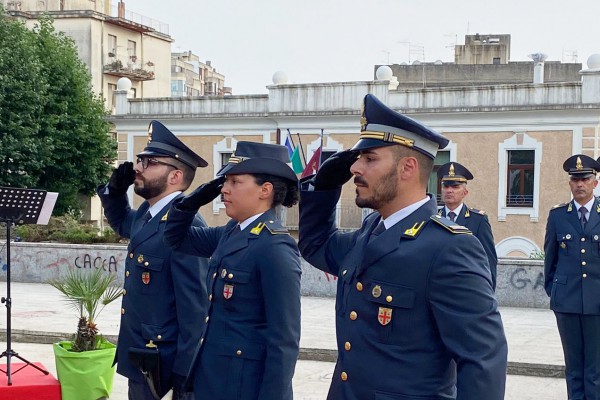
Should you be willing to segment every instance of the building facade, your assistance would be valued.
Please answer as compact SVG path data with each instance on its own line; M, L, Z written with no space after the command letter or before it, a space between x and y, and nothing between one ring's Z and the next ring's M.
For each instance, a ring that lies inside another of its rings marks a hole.
M178 97L200 96L211 95L228 95L232 94L232 88L224 86L225 82L225 76L217 72L210 61L202 62L197 55L194 54L190 51L179 53L171 53L171 97Z
M270 143L283 143L289 130L296 145L301 144L307 161L321 144L321 129L324 154L350 148L358 140L360 107L363 96L371 92L392 108L408 115L441 132L450 139L450 144L439 153L435 163L440 165L448 161L457 161L468 166L476 178L469 183L468 205L488 212L494 234L498 255L525 257L542 249L547 215L552 206L570 199L568 179L561 166L568 156L578 153L599 157L600 140L600 63L591 63L589 69L581 71L581 81L575 82L466 87L389 90L388 81L349 82L312 84L284 84L268 86L268 95L209 97L190 99L133 99L126 102L111 119L118 131L120 160L131 160L146 144L148 122L152 119L160 120L212 164L199 170L193 187L211 179L226 161L240 139ZM337 214L338 226L343 229L355 229L360 225L364 213L354 205L354 192L352 182L344 187ZM219 198L201 210L210 225L223 224L228 220ZM297 229L297 211L295 207L285 212L286 225L292 230ZM436 195L438 189L437 180L432 177L429 191Z
M11 16L23 20L30 29L44 13L54 18L54 27L73 39L76 45L80 59L86 64L92 77L92 85L94 90L105 98L107 109L112 110L114 106L113 94L116 89L118 78L128 77L132 83L130 96L135 98L154 97L168 97L170 93L171 68L170 63L171 44L173 40L169 35L168 25L141 15L127 11L122 0L113 10L110 0L2 0L5 9Z

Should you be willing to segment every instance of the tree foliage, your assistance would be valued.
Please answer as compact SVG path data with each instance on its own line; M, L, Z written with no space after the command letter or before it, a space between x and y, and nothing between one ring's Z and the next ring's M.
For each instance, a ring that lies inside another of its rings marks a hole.
M0 186L29 187L59 192L55 215L61 215L71 209L81 209L80 195L91 196L96 186L105 181L116 155L116 143L109 135L109 126L105 119L106 114L102 98L92 92L91 77L85 64L79 59L74 41L62 33L56 32L50 18L42 18L32 31L27 29L23 23L5 16L0 8Z

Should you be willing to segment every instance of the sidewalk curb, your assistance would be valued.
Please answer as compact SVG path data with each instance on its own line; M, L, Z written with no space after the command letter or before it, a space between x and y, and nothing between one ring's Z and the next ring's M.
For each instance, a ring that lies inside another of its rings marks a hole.
M564 378L564 366L560 365L513 362L508 361L507 373L513 375L554 378ZM17 344L12 350L18 353L18 343L52 344L64 340L69 340L72 335L63 333L51 332L44 332L25 330L12 330L11 343ZM337 351L332 349L300 348L299 360L331 362L336 362L337 356ZM108 340L116 344L118 335L103 335ZM0 329L0 341L6 341L6 329Z

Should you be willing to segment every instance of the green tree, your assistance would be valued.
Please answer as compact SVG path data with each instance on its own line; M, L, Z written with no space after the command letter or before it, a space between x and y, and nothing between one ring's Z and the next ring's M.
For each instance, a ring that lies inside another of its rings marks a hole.
M96 186L106 180L116 155L116 142L110 137L103 100L92 91L91 77L85 64L79 59L74 41L62 33L56 33L50 18L42 18L33 30L29 30L20 22L4 17L0 21L0 185L39 188L60 193L54 213L60 216L70 209L81 210L80 195L89 196L93 194Z

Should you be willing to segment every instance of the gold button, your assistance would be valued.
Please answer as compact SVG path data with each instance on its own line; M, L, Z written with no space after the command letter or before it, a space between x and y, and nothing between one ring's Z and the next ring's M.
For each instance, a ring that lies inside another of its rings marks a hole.
M582 237L581 240L583 243L585 241L585 237Z
M162 338L161 334L160 336L159 334L157 337L158 340L161 340Z
M206 324L209 320L209 316L206 316L205 318L205 322Z
M129 258L133 258L134 256L133 252L132 254L131 252L129 255Z
M357 318L357 313L354 311L353 310L350 314L350 319L352 320L356 320Z
M343 381L347 381L348 377L346 372L342 372L341 375L341 380Z
M388 303L392 302L393 299L392 296L388 295L386 298L386 300Z
M585 249L581 249L581 253L585 253L586 252Z
M343 270L342 275L346 275L347 271L348 270Z
M122 315L123 314L125 314L125 310L123 307L121 310Z
M587 274L584 273L583 276L583 278L587 278Z
M212 301L213 296L211 293L208 297L209 301Z
M214 272L212 278L215 279L217 275L216 271L215 274Z
M586 266L587 263L584 261L582 262L582 266Z
M233 273L229 273L228 276L229 279L231 279L235 276L234 275Z
M346 351L349 351L351 348L351 343L349 342L345 342L345 346L344 346Z
M357 282L356 287L356 288L358 291L362 291L363 290L363 286L361 282Z
M222 268L221 274L221 278L225 278L227 274L227 270L224 268L223 270Z
M236 355L240 356L241 354L242 356L242 351L241 350L237 350L236 353Z
M128 277L129 277L130 273L131 272L127 271L126 272L125 276Z

